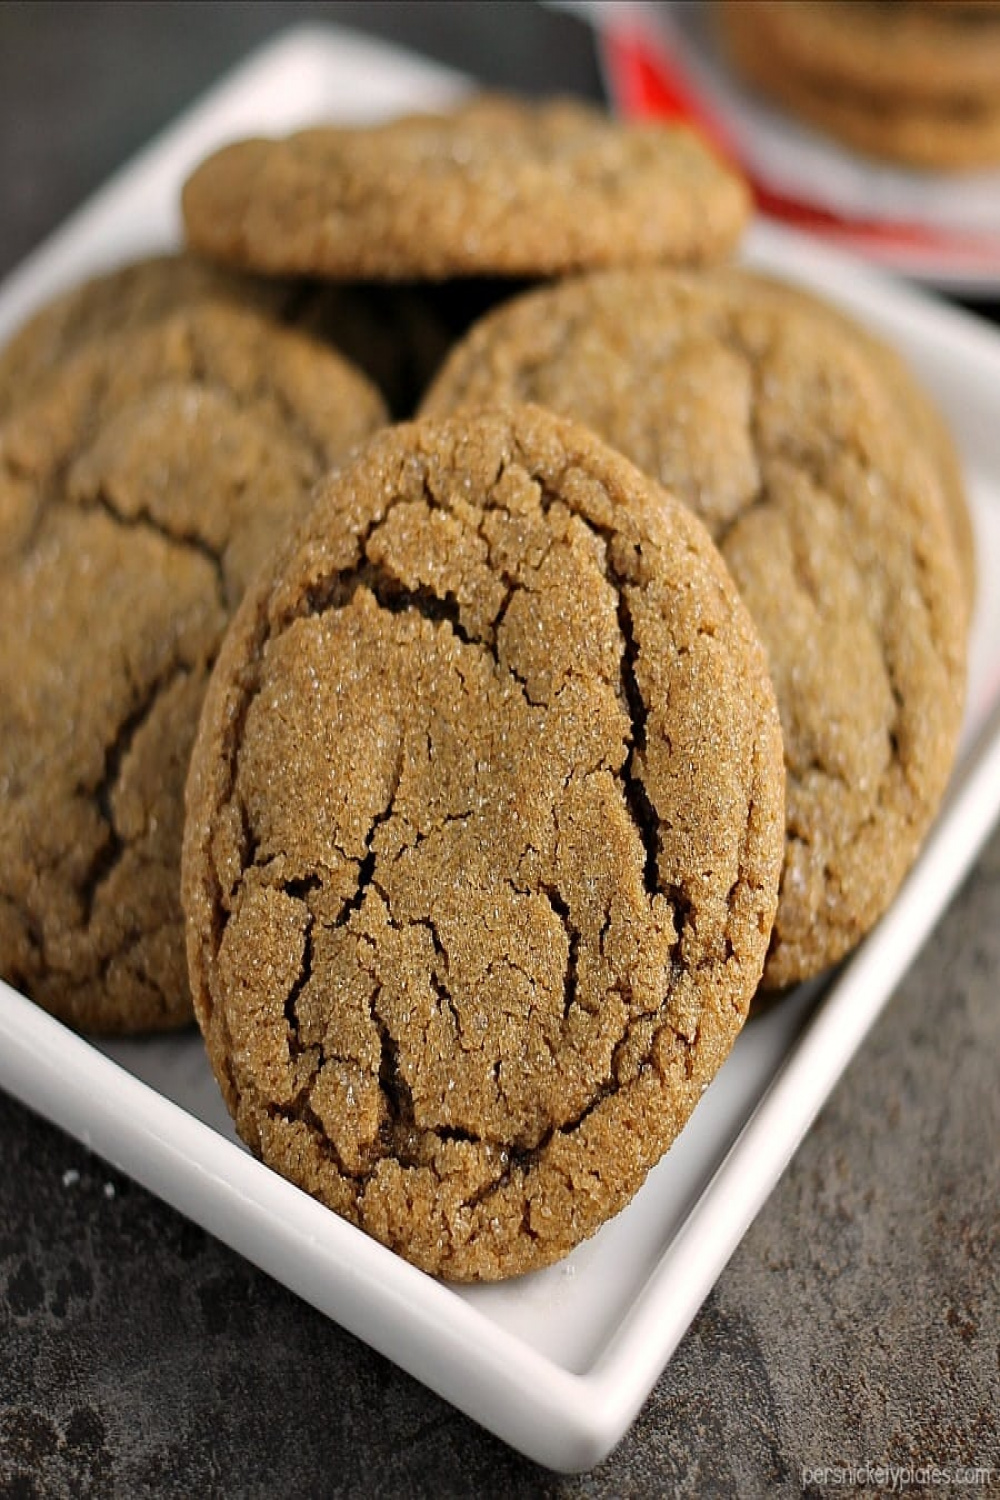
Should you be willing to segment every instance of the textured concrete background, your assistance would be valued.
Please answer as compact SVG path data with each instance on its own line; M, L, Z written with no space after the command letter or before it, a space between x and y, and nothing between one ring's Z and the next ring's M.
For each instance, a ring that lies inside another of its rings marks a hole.
M0 1093L0 1497L22 1496L662 1496L833 1494L803 1471L834 1464L993 1465L1000 1490L1000 1326L998 1204L1000 1008L1000 837L998 832L753 1226L619 1449L590 1476L558 1479L518 1456L230 1252ZM523 6L0 4L0 273L8 269L120 163L249 47L295 19L328 17L395 37L505 85L599 89L587 35L570 20Z

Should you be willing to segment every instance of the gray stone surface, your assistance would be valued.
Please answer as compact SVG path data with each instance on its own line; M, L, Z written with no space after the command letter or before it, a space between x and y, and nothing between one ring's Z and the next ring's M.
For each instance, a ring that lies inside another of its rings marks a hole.
M834 1493L803 1471L834 1464L993 1465L1000 1489L1000 1321L998 1215L1000 1007L1000 831L996 834L753 1226L618 1450L590 1475L561 1479L526 1461L66 1137L0 1093L0 1496L580 1496L750 1496ZM521 6L0 5L0 271L7 269L137 146L248 47L294 18L328 16L377 29L484 71L492 82L597 86L586 38L567 22Z

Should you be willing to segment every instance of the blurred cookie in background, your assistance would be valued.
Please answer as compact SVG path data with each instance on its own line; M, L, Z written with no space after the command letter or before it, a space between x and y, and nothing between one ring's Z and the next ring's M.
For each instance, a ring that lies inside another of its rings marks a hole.
M208 299L245 305L284 318L295 293L293 283L235 273L185 254L161 254L122 264L65 290L36 310L16 331L0 351L0 419L30 399L54 369L88 345L151 324L158 319Z
M920 168L956 170L1000 163L1000 4L995 0L949 0L796 0L717 0L717 21L724 50L734 68L762 93L793 114L863 154Z
M543 277L589 268L647 264L706 264L729 257L742 236L752 205L745 182L694 132L678 124L624 122L575 99L554 99L535 105L513 98L486 95L475 97L448 113L404 116L376 126L349 128L321 124L283 139L254 138L232 142L203 160L183 185L182 209L188 245L221 265L272 275L308 275L336 281L437 281L459 276Z

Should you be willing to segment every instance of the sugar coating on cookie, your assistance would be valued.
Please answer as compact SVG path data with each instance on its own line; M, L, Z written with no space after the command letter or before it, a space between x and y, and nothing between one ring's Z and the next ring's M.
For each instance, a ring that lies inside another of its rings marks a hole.
M591 267L648 263L703 263L729 254L745 226L751 204L745 184L687 128L625 124L574 100L533 103L486 95L444 114L412 116L365 128L318 127L281 139L250 139L227 145L200 165L184 185L182 204L188 242L202 254L228 264L264 271L310 273L336 278L435 279L459 275L547 275Z
M832 323L842 337L857 348L883 387L910 440L932 464L939 481L943 502L956 550L967 611L970 618L977 590L978 568L975 531L970 510L962 461L953 435L942 410L899 351L876 332L818 294L755 270L744 272L732 267L728 273L735 285L742 277L751 296L776 296L788 304L798 301L809 318ZM952 0L936 0L946 5Z
M765 974L766 986L777 989L817 974L847 953L882 914L914 858L940 802L953 760L962 716L968 610L933 432L925 445L915 436L911 408L898 404L881 363L833 315L812 309L805 294L732 269L694 275L657 271L596 275L530 293L489 315L456 347L424 401L423 412L440 415L458 406L521 400L538 402L585 423L692 506L716 538L767 649L782 715L788 776L788 840L780 903Z
M682 1126L740 1030L767 950L783 844L783 776L778 718L762 650L723 565L700 524L584 429L528 407L438 423L410 424L378 434L355 465L330 481L274 576L246 598L219 654L192 755L183 866L192 989L209 1056L241 1135L267 1162L424 1270L459 1280L506 1277L556 1260L625 1204Z
M477 279L437 284L333 283L293 277L255 276L184 253L157 255L122 264L66 290L38 308L0 349L0 422L31 398L53 371L89 345L135 330L206 301L224 302L265 314L332 346L376 384L394 416L410 415L452 343L484 312L510 290L510 283Z
M381 423L385 411L374 388L337 355L255 313L206 302L135 332L91 344L59 369L0 428L0 973L59 1017L83 1030L129 1032L176 1026L191 1019L179 887L184 777L205 681L225 625L246 586L306 504L315 480Z
M67 290L40 307L0 350L0 420L6 417L16 405L27 402L51 371L89 344L139 328L202 300L229 300L270 312L280 312L291 297L290 284L245 276L183 254L164 254L126 263Z

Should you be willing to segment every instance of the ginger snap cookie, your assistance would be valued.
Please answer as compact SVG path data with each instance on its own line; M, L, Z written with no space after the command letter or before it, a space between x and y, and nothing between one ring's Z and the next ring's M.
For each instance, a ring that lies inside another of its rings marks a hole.
M455 1280L494 1279L540 1267L563 1255L624 1205L681 1128L740 1030L765 957L783 848L783 773L779 722L762 649L729 577L700 522L585 429L529 407L385 429L351 467L329 481L273 576L247 595L218 655L192 755L182 868L192 992L213 1068L243 1139L269 1164L423 1269Z
M918 445L883 376L860 343L831 316L812 311L807 297L742 272L646 273L594 275L528 294L485 318L453 352L424 402L424 413L439 415L462 405L533 400L584 422L695 508L716 539L765 643L781 710L787 769L787 847L778 912L764 976L765 987L780 988L820 972L845 954L881 915L911 864L939 804L954 756L963 707L967 604L938 470L930 452Z
M183 189L183 213L189 244L210 259L263 272L312 274L337 279L434 279L472 275L544 276L589 267L650 263L699 263L721 258L733 248L748 218L750 199L743 181L689 131L675 126L624 124L579 101L535 103L488 96L475 98L448 113L411 116L367 128L315 127L284 139L246 139L223 148L197 167Z
M961 460L952 435L942 412L897 350L845 312L804 289L755 272L748 274L748 291L752 295L765 288L786 300L799 298L810 316L829 319L859 348L885 386L900 418L905 422L911 441L918 446L934 465L940 484L960 567L965 598L970 616L977 588L976 542ZM946 4L951 0L933 0L933 3ZM734 268L731 273L736 279L740 273Z
M788 110L861 152L915 166L941 169L975 167L1000 161L1000 105L996 81L1000 73L1000 4L970 5L931 3L927 0L795 0L722 0L718 8L720 39L733 65L748 81Z
M0 973L62 1019L82 1029L111 1033L173 1027L191 1018L179 890L184 777L204 686L226 622L250 579L306 504L316 478L380 424L385 411L374 389L339 356L255 313L205 303L145 328L85 347L0 425Z
M223 268L189 254L164 254L126 263L63 292L33 314L0 351L0 421L31 397L50 372L87 345L145 325L204 301L224 301L272 316L333 346L379 387L393 415L410 415L451 344L502 295L498 288L476 282L438 285L334 284L299 278L262 277Z
M229 300L279 314L292 293L289 285L224 270L190 255L163 254L124 264L63 292L33 314L0 351L0 420L31 396L50 371L87 345L145 325L201 300Z

